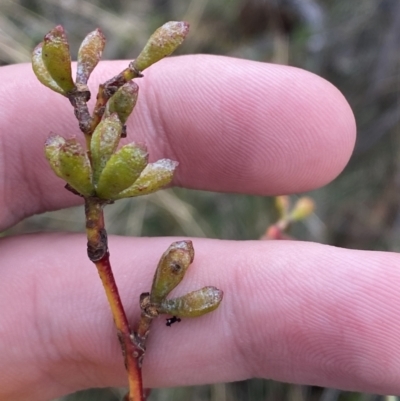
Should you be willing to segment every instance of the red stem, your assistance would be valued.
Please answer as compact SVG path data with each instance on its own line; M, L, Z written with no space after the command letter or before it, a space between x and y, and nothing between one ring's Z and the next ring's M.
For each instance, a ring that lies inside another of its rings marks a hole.
M86 227L88 242L88 255L90 259L96 266L104 287L117 330L118 337L121 347L126 369L128 374L129 390L128 401L144 401L143 387L140 362L142 358L144 351L136 345L135 339L130 328L121 300L111 267L107 243L107 236L104 225L104 221L103 208L105 204L96 198L87 198L85 201Z

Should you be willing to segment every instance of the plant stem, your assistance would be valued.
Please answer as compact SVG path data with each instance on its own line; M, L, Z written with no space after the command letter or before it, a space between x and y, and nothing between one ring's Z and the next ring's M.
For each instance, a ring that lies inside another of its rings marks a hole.
M141 315L138 327L136 333L136 340L139 347L145 351L146 342L150 329L151 324L154 318L158 316L159 314L158 310L156 305L152 305L150 301L150 293L142 293L140 297L140 301ZM143 359L141 356L140 365Z
M85 135L87 142L88 140L90 145L90 136L93 131L92 128L92 119L88 110L87 103L90 98L90 94L89 90L82 89L82 91L78 90L69 94L68 98L71 104L74 108L74 113L79 123L79 127ZM87 148L90 149L90 147Z
M143 345L143 347L145 346L145 342L147 338L153 318L142 314L140 320L139 325L137 331L137 335Z
M130 401L144 401L142 378L141 369L139 362L143 354L143 350L136 345L134 336L130 328L120 297L111 267L107 242L107 234L104 225L104 219L103 208L107 203L96 198L85 198L86 229L88 242L88 254L89 258L96 266L104 287L114 320L128 376L129 386L129 395L127 399Z
M91 128L90 130L92 133L99 123L104 113L105 107L108 100L121 86L133 79L142 77L142 74L133 67L132 63L125 69L120 73L104 83L104 84L99 85L99 88L93 113L93 117L91 121Z

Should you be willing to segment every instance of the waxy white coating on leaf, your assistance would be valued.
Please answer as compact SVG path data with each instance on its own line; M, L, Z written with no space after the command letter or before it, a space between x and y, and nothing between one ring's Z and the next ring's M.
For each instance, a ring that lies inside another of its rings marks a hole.
M190 252L192 261L193 261L194 257L194 250L193 246L192 241L188 240L184 240L180 241L176 241L171 244L168 249L168 250L173 249L182 249L187 251Z
M161 159L154 163L149 163L134 184L117 195L114 199L118 199L148 194L157 191L171 182L175 170L178 165L178 162L167 159Z
M80 84L86 84L92 72L100 60L105 46L106 40L101 30L97 29L88 34L82 42L78 52L77 65L76 82Z
M42 52L43 42L42 42L36 46L32 54L32 67L35 74L38 80L45 86L54 91L63 95L67 93L61 88L60 88L51 76L46 67L43 61L42 56Z

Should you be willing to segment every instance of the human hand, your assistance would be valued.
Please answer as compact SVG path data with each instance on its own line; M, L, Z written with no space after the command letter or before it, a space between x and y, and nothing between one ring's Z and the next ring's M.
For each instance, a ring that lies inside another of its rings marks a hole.
M400 280L399 258L397 254L348 250L310 243L279 241L251 241L241 242L194 239L196 260L178 289L183 293L210 283L224 290L224 300L218 310L199 319L187 320L173 331L160 321L154 323L144 364L145 387L167 386L229 381L256 377L379 393L399 393L400 354L398 313L400 306L397 284ZM141 82L139 101L129 123L130 140L147 143L152 161L165 156L180 162L174 184L190 188L267 195L306 191L326 184L341 171L349 159L355 141L355 124L350 108L340 93L327 82L309 73L293 68L211 56L186 56L165 60L149 69ZM125 385L126 377L110 311L95 269L86 256L86 235L61 233L2 238L0 244L0 400L45 400L88 387ZM62 181L53 175L43 155L43 143L51 130L62 135L80 135L66 99L56 96L38 83L27 64L0 68L1 89L0 104L0 231L26 216L79 204L80 199L64 190ZM134 238L110 237L111 258L117 282L131 322L138 319L138 295L149 287L159 256L170 244L171 238ZM120 70L127 62L103 62L92 78L93 85Z

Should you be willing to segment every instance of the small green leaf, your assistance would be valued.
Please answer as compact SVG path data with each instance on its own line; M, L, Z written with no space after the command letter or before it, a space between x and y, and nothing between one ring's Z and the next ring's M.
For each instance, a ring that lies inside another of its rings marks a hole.
M60 162L59 158L60 154L60 150L64 144L65 146L66 140L62 136L55 134L51 134L47 139L45 143L45 155L51 167L54 172L58 177L63 178L62 174L60 170Z
M137 196L144 195L154 192L169 184L172 180L175 169L179 163L168 159L161 159L154 163L149 163L143 171L139 178L135 182L134 184L114 197L114 199L118 199Z
M150 295L150 299L151 303L158 304L181 282L189 266L193 262L194 256L194 249L191 241L187 240L185 241L179 241L172 243L168 249L162 256L160 260L154 277Z
M91 169L90 162L85 151L80 144L74 137L65 141L65 143L60 147L59 154L59 170L62 178L72 187L83 196L92 196L94 193L94 188L91 179Z
M104 116L112 115L111 114L116 112L123 125L131 113L136 104L138 96L139 87L134 81L130 81L121 87L120 87L115 94L111 97L107 103L106 108Z
M67 93L75 89L75 85L72 79L71 68L71 61L68 42L64 31L63 27L59 25L51 30L44 38L44 42L42 50L42 57L44 65L52 78L61 89Z
M290 221L300 221L305 219L310 216L313 212L315 208L315 203L312 198L308 197L300 197L302 198L298 199L291 212L289 217Z
M97 29L88 34L83 41L78 51L76 83L79 84L86 84L92 72L100 60L105 46L106 40L101 30Z
M116 113L115 113L103 119L96 128L92 135L90 146L93 171L93 181L96 186L100 175L108 161L117 148L121 135L122 129L122 125Z
M42 52L43 42L42 42L36 46L32 54L32 67L35 74L38 80L45 86L56 92L61 94L65 96L66 92L60 88L51 76L44 64L42 57Z
M104 168L98 180L96 191L98 197L105 199L115 199L115 196L125 189L132 185L137 179L147 164L148 156L146 149L135 144L131 143L124 146L118 151L111 156Z
M183 42L189 30L189 24L186 22L182 22L170 21L159 28L154 32L137 58L131 63L131 67L138 71L142 71L158 61L174 52L179 45Z
M159 313L164 314L168 314L183 318L201 316L214 310L218 307L223 297L223 292L215 287L209 286L192 292L180 297L171 299L164 299L158 309Z

